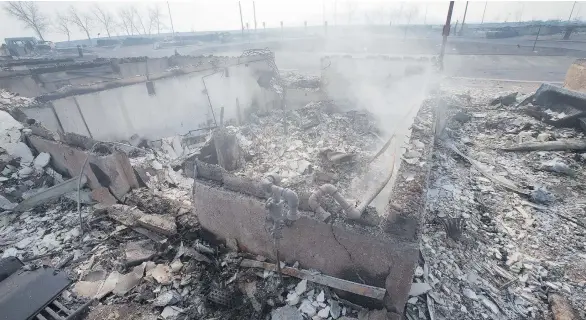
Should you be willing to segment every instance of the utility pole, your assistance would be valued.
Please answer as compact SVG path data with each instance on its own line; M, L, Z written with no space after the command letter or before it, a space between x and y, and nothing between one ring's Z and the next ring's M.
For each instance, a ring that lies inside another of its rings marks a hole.
M253 5L254 21L254 28L256 34L257 28L256 12L255 5L255 1L253 1Z
M449 7L447 15L446 22L443 28L443 37L441 49L439 57L439 66L442 71L444 67L443 60L445 52L445 47L450 31L450 26L452 14L453 13L454 1L450 1Z
M172 31L173 37L174 39L174 32L175 34L174 29L173 22L169 3L167 0L168 9L170 20Z
M424 23L425 26L426 24L426 20L428 9L428 3L425 8Z
M459 35L462 36L465 24L466 17L467 13L467 10L469 2L470 1L466 1L466 5L464 14L463 21L461 25Z
M574 1L570 14L568 20L568 22L570 22L572 15L576 5L577 1Z
M535 51L536 43L538 39L540 33L541 27L541 26L540 24L538 31L538 32L534 41L534 43L532 51Z
M487 6L487 1L485 1L485 4L483 13L482 17L481 24L483 24L485 16L485 14Z
M240 0L239 2L239 7L241 23L241 33L243 39L244 37L244 26L242 14L241 5Z

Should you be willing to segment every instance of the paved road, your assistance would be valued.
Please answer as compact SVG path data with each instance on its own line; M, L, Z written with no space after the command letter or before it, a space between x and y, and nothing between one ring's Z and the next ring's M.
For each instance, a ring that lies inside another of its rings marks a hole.
M445 58L445 73L450 76L496 79L563 82L567 69L577 56L586 55L586 51L572 51L568 49L559 50L555 46L555 40L544 40L537 53L526 47L517 48L515 41L530 41L526 38L518 38L490 40L479 38L473 40L455 37L450 39ZM353 56L375 54L385 54L397 56L413 55L418 56L431 56L438 53L439 38L427 39L408 39L404 41L377 36L355 42L338 39L329 39L322 43L313 38L301 38L278 41L267 39L249 43L232 43L201 46L189 46L177 48L178 53L194 55L208 54L237 56L241 54L243 49L268 47L275 52L277 65L282 69L289 69L318 74L320 70L320 60L322 56L333 54L349 54ZM175 52L175 47L155 50L150 46L135 46L133 47L123 47L113 50L97 50L100 56L111 57L145 56L154 57L170 56ZM577 42L576 47L586 46L583 42Z
M576 58L560 56L523 56L501 55L465 55L455 56L445 56L445 73L451 76L496 79L503 79L557 82L563 82L566 73L569 67Z
M447 76L492 79L502 79L551 82L563 82L568 68L576 58L560 56L526 56L504 55L445 55L444 71ZM293 53L276 51L276 61L279 68L287 70L288 69L318 74L320 71L320 62L321 54L311 53Z

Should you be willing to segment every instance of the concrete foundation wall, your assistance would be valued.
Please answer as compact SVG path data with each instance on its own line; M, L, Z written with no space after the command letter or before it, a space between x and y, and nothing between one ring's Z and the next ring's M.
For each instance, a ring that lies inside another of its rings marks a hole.
M237 120L237 109L236 100L238 98L242 114L247 108L271 108L278 98L273 91L260 87L257 80L261 73L271 71L266 61L258 61L249 63L229 66L227 74L222 67L219 71L208 70L154 80L155 94L149 96L145 83L139 83L86 94L65 97L52 101L56 113L42 112L37 109L23 109L26 115L39 121L52 130L76 133L105 141L127 140L134 134L153 140L180 134L185 134L192 130L204 128L214 124L214 115L218 123L220 119L221 108L224 107L224 121ZM204 76L214 113L211 112L202 79ZM54 127L60 123L62 128Z
M36 97L43 94L53 92L67 86L85 85L98 82L109 81L120 78L120 74L114 72L109 64L104 65L74 70L52 70L49 72L45 72L37 70L22 70L13 73L9 71L3 72L0 76L0 88L28 97Z
M396 175L403 178L407 173L414 174L413 180L400 179L389 186L393 191L383 197L386 203L379 225L372 227L336 220L332 223L325 223L315 218L311 212L301 212L302 217L291 226L285 227L279 249L280 259L290 263L299 262L302 268L316 269L328 275L348 280L386 288L388 293L383 302L384 306L391 312L402 314L411 286L414 268L419 258L419 244L422 224L424 220L426 190L435 138L435 119L433 111L438 102L426 100L416 111L416 115L409 121L414 127L406 145L413 145L415 140L424 144L419 162L412 164L402 162ZM202 227L216 236L219 240L236 239L241 250L265 256L275 261L273 241L266 230L265 223L268 212L265 206L265 197L258 181L232 175L217 166L195 161L195 170L193 194L194 211ZM309 210L306 199L310 196L301 190L298 194L300 210ZM194 162L187 166L193 168Z
M9 91L14 92L26 97L35 97L45 92L41 86L35 81L31 75L21 75L23 76L8 77L0 78L0 88L5 89Z
M311 213L302 213L302 217L291 226L284 229L279 250L281 259L291 264L298 260L302 268L319 270L325 274L353 281L386 288L388 292L384 302L386 307L391 311L402 313L411 284L413 271L418 255L418 242L396 239L378 229L340 223L328 224L312 217ZM203 228L212 233L221 240L231 238L236 239L241 250L275 259L273 241L265 228L265 220L268 214L263 199L228 190L223 187L195 179L194 188L194 210ZM251 184L250 190L259 189Z
M15 92L27 97L34 97L44 94L53 92L67 86L75 86L84 85L124 78L135 77L140 75L161 73L173 67L180 67L204 64L216 59L223 59L219 57L170 56L172 57L155 58L151 58L141 61L126 61L107 63L96 66L90 66L79 69L68 70L71 65L66 63L60 67L56 67L46 71L33 68L40 68L37 64L21 66L18 71L0 71L0 88Z

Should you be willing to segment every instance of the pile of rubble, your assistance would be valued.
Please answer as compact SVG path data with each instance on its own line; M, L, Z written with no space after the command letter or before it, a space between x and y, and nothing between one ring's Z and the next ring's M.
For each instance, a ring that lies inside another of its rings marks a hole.
M212 246L203 241L198 225L182 219L185 207L176 202L153 195L147 189L138 189L129 194L126 201L129 205L97 206L95 210L88 207L82 212L83 223L81 232L77 212L60 204L45 212L25 213L11 217L10 225L2 227L2 234L11 235L3 243L5 257L16 256L23 261L30 261L28 269L60 265L76 283L62 293L58 300L72 310L93 299L101 301L102 305L92 309L88 319L108 318L124 309L142 305L142 313L153 318L172 319L202 318L243 319L258 318L274 309L272 319L282 319L284 313L302 320L302 313L314 319L337 319L347 315L369 314L367 310L338 298L328 287L289 278L280 279L274 271L242 267L241 262L247 259L266 260L263 258L237 252L237 247L222 244Z
M429 186L425 228L422 237L422 259L416 270L410 299L406 309L407 319L562 319L586 319L586 311L584 307L586 282L586 215L583 197L584 181L580 168L585 163L584 148L560 147L570 139L584 140L583 134L576 129L551 125L535 118L536 110L545 113L555 119L566 118L562 111L569 106L541 105L538 94L519 96L515 93L500 96L496 99L488 99L482 90L474 89L465 93L453 93L444 101L448 108L437 126L444 127L433 156L433 166Z
M286 88L290 88L303 89L307 91L311 91L315 92L320 90L320 83L321 85L320 77L312 75L301 74L297 72L281 72L280 74L283 84Z
M62 176L50 167L48 166L51 156L46 153L40 153L35 156L24 141L26 135L31 134L31 130L27 128L17 121L8 113L0 110L0 208L7 210L11 210L18 206L17 204L30 197L36 193L57 183L63 182Z
M205 144L205 136L174 137L154 143L131 139L130 144L102 143L76 137L75 145L67 145L73 137L66 134L53 134L59 140L42 142L70 149L77 159L89 158L85 162L98 177L96 183L91 175L79 175L79 167L69 168L58 157L29 148L31 138L41 141L29 124L16 121L8 112L0 111L1 170L0 254L3 258L16 257L26 264L23 268L28 271L50 267L66 272L73 284L57 297L57 303L71 311L91 306L87 319L101 319L124 315L131 319L321 319L377 319L385 315L386 311L369 310L338 297L331 287L302 279L278 274L274 265L265 262L266 258L239 252L236 243L220 243L204 232L192 212L191 189L193 182L182 169L182 163L200 153ZM370 158L378 139L368 115L356 112L340 113L332 111L327 104L317 104L289 113L278 112L257 118L257 122L238 128L227 128L236 135L248 161L239 173L259 178L270 170L255 170L255 165L271 160L264 156L274 156L278 174L290 172L284 182L290 185L305 179L312 181L307 188L329 181L348 186L354 176L351 169ZM140 183L127 182L121 189L120 171L110 171L92 163L98 156L115 158L117 152L125 152L135 172ZM298 269L298 264L287 267L282 261L278 267L301 271L312 279L319 276L319 272ZM19 107L20 97L7 94L7 111ZM287 157L306 167L303 171L276 160ZM290 132L284 136L279 126L286 122ZM108 197L97 197L103 191Z
M0 89L0 108L15 108L24 107L28 106L33 103L34 99L29 98L20 96L18 94Z
M281 185L300 191L301 190L310 191L325 183L335 184L339 190L350 191L353 180L362 177L378 147L382 143L374 126L373 115L365 112L339 112L332 103L325 102L310 103L302 109L290 111L275 111L265 116L257 117L255 122L236 128L228 128L237 136L245 158L245 164L234 173L252 178L261 179L271 173L277 174L282 178ZM360 199L361 194L347 194L356 199Z

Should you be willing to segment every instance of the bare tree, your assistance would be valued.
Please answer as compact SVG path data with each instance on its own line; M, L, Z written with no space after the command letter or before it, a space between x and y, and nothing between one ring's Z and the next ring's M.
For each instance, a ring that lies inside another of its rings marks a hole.
M116 24L114 16L108 11L96 4L94 8L93 9L93 13L95 16L97 20L105 30L109 38L111 37L111 32L114 31Z
M48 29L50 22L47 16L40 11L36 2L24 1L10 1L5 3L4 9L7 13L15 18L20 21L24 23L25 27L33 29L40 39L40 40L44 41L43 33Z
M71 27L71 22L67 16L58 12L57 11L55 20L53 23L54 27L56 31L63 34L67 36L68 40L69 43L70 39L71 31L70 25Z
M92 17L88 14L80 13L77 11L75 7L71 6L69 10L69 18L71 22L78 27L81 31L85 32L91 46L91 38L90 31L93 27L93 21Z
M151 26L148 19L148 15L145 17L142 12L140 12L134 5L130 8L133 12L133 14L136 18L136 22L137 21L136 25L140 26L144 35L150 34L151 32ZM136 31L140 34L140 32Z
M158 4L154 4L156 5L154 7L149 9L149 18L150 22L149 24L157 30L157 34L160 34L161 29L165 27L164 23L161 20L165 17L162 13L160 8Z
M122 8L119 12L120 21L122 28L126 31L127 35L134 35L134 28L135 30L134 21L134 15L133 11L128 8Z

